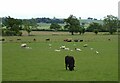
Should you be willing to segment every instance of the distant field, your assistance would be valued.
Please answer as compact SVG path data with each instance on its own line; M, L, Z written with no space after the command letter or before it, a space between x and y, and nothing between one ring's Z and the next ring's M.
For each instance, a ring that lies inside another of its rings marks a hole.
M54 34L59 35L72 35L70 34L72 33L68 32L60 31L62 32L58 31L33 31L29 34L32 35L36 36L37 34L37 36L42 35L56 35ZM110 33L108 32L99 32L98 35L108 35ZM91 32L85 32L84 35L95 35L95 33ZM29 35L28 34L26 31L22 31L22 35L25 36ZM79 33L75 33L75 36L78 35L80 36ZM113 34L116 35L117 35L117 33ZM81 34L81 36L82 36L82 35Z
M81 18L80 23L85 23L85 28L87 28L88 27L90 23L94 22L98 23L103 24L102 20L90 20L86 19L82 19ZM36 28L41 29L49 29L51 24L52 23L38 23L39 26ZM63 29L65 25L65 24L58 24L62 26Z
M51 23L38 23L39 26L36 28L41 29L50 29L50 27ZM63 28L65 24L58 24L62 26L62 28Z
M33 32L38 34L40 35L32 36L23 36L15 37L17 36L11 37L3 37L5 40L2 45L2 62L3 60L2 70L3 78L2 76L3 81L53 81L117 81L118 79L118 36L116 35L101 35L103 34L96 35L92 33L87 33L84 35L76 35L72 36L66 32L65 33L61 32L55 33L55 35L51 32L49 32L45 34L45 32L39 33L35 32ZM64 57L67 55L73 55L75 58L75 66L76 66L74 71L67 71L65 70L64 61ZM82 39L85 41L81 42L64 42L63 40L67 38L76 39ZM71 49L68 51L62 50L59 52L55 52L54 50L59 48L61 45L65 45L65 46L70 48ZM31 49L24 49L19 46L23 43L27 43L29 47L33 48ZM75 47L83 49L82 50L82 52L75 51ZM50 37L51 41L47 42L46 43L45 39ZM83 45L88 43L88 47L84 48ZM49 48L49 44L51 44L53 48ZM99 54L96 54L95 51L99 51ZM35 37L36 41L34 42L33 40ZM112 39L109 42L108 39ZM91 51L90 48L94 48ZM17 40L19 38L22 40ZM72 51L70 51L70 50L74 50Z

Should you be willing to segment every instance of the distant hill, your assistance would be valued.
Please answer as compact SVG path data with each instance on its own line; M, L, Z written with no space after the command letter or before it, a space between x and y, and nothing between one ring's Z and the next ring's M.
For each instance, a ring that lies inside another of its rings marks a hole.
M95 22L96 23L103 24L103 20L97 20L85 19L80 19L80 24L84 23L86 25L84 25L86 29L88 27L90 23Z

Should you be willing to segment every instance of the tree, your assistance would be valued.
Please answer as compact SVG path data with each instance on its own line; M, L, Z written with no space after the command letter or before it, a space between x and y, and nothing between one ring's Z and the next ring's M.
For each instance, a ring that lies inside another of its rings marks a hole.
M29 36L31 31L32 31L32 29L29 25L25 25L25 29L28 33L28 37Z
M120 26L118 25L119 21L118 18L112 15L107 15L107 17L104 17L103 24L104 22L104 27L108 30L110 34L112 34L118 30L116 29Z
M86 33L85 32L85 28L84 27L80 28L82 29L82 34Z
M38 25L37 26L37 22L36 19L32 18L33 19L25 19L22 21L23 27L24 25L23 29L27 31L29 37L31 31L34 29L36 29Z
M50 29L54 29L56 31L60 29L62 27L60 25L56 23L52 23L50 26Z
M10 16L7 17L3 19L5 19L3 23L4 26L6 26L6 30L4 34L11 36L18 36L22 35L22 31L21 33L20 31L22 24L22 20L18 19L11 18Z
M83 35L85 32L85 27L84 29L85 23L82 23L80 30L81 33L80 34L82 33Z
M31 24L29 20L24 19L23 21L24 29L25 30L27 31L29 37L31 30L32 32L32 29Z
M98 33L98 30L99 32L102 28L102 25L98 23L93 22L91 23L90 24L87 29L87 31Z
M118 22L118 31L117 29L119 35L120 33L120 19Z
M98 29L94 29L94 33L97 35L99 31Z
M80 22L79 21L75 16L71 15L66 19L64 19L64 21L66 24L64 27L64 28L69 30L69 33L70 31L73 36L75 31L76 33L80 31Z
M37 20L33 18L27 21L29 21L29 25L33 28L31 29L36 29L38 25L37 24Z

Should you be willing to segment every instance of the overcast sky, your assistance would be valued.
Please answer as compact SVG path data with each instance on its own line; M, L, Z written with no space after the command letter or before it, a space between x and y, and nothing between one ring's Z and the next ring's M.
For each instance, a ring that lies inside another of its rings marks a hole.
M120 1L120 0L0 0L0 17L9 16L16 18L32 18L41 17L45 17L54 18L52 17L61 18L66 18L71 14L72 14L78 18L79 17L85 19L89 17L97 18L98 19L102 19L107 15L111 15L118 16L118 1Z

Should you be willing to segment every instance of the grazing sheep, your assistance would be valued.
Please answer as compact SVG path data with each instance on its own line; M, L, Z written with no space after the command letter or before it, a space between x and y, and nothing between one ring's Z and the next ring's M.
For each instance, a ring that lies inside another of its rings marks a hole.
M49 44L50 48L52 45L53 44Z
M71 50L69 48L65 48L65 50Z
M21 44L21 47L27 47L27 44L23 43L25 44Z
M81 49L77 48L74 49L77 51L83 51Z
M33 49L30 47L24 47L27 49Z
M92 50L93 50L93 48L89 48Z
M71 51L73 51L72 49Z
M87 47L88 45L89 44L84 44L83 47Z
M65 46L62 46L59 48L64 49L65 49Z
M22 44L21 43L21 47L27 49L33 49L30 47L28 47L26 43Z
M60 52L60 50L58 49L56 49L53 51Z
M49 44L49 48L51 48L52 44Z
M97 52L96 50L96 54L99 54L98 50Z

